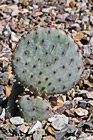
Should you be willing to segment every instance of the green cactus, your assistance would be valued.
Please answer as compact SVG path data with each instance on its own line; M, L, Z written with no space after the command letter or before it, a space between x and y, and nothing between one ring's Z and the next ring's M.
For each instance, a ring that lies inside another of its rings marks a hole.
M18 103L18 107L20 111L21 115L24 119L26 122L32 122L36 120L37 120L41 121L46 119L53 115L52 109L51 106L47 100L37 96L35 99L33 95L31 98L31 96L26 94L25 96L25 94L19 99Z
M18 44L18 46L14 53L12 64L13 66L13 71L15 75L16 73L16 79L21 82L23 86L28 87L32 91L36 93L40 93L42 95L46 94L45 93L49 94L62 93L69 90L70 89L78 82L81 76L83 69L83 64L81 51L80 51L78 46L71 37L71 36L67 34L63 31L54 27L40 27L37 29L33 29L27 36L22 38L22 39Z

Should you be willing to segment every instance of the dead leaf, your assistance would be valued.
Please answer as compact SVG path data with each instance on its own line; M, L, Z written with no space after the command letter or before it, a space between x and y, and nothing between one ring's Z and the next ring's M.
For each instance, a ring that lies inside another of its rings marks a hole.
M6 96L9 96L11 92L12 88L12 86L11 88L8 84L6 87L5 85L6 91Z
M77 41L75 40L80 40L80 39L85 37L86 36L82 33L78 33L77 35L73 37L74 40Z

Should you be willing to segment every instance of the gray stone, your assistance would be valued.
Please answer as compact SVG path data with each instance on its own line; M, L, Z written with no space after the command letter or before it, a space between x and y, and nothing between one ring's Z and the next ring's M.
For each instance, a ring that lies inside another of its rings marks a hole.
M54 129L59 130L63 129L68 123L68 117L67 117L64 115L59 115L60 117L53 121L51 124Z
M36 140L41 140L42 138L42 136L46 135L45 132L45 130L41 128L38 128L33 135L33 139Z
M12 124L19 125L24 123L24 119L20 117L14 117L10 118L10 121Z
M31 127L30 128L28 132L28 134L31 134L39 128L42 128L42 125L40 121L37 121L35 125Z

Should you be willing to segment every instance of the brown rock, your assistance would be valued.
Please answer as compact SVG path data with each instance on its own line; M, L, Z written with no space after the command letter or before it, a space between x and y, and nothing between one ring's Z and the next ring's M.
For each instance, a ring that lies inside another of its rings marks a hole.
M88 111L86 109L78 108L76 110L75 108L75 113L79 116L84 116L88 115Z
M51 136L47 136L42 139L44 140L57 140L53 137Z

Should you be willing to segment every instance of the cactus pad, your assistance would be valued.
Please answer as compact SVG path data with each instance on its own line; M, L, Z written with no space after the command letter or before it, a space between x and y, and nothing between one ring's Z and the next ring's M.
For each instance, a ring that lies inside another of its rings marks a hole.
M23 95L18 102L19 108L21 110L20 113L21 111L21 116L23 117L26 122L32 122L38 119L40 121L41 121L48 118L53 115L52 109L51 106L47 100L43 100L42 98L37 96L35 99L34 96L30 97L29 95Z
M28 86L30 90L41 93L42 95L45 93L49 94L60 93L64 92L70 89L74 86L74 84L78 82L81 76L83 69L83 64L81 51L80 51L78 46L71 37L71 36L67 34L63 31L54 27L40 27L37 29L33 29L27 36L22 38L19 42L17 46L18 46L14 53L13 60L12 65L13 63L13 70L16 75L16 79L22 83L24 87Z

